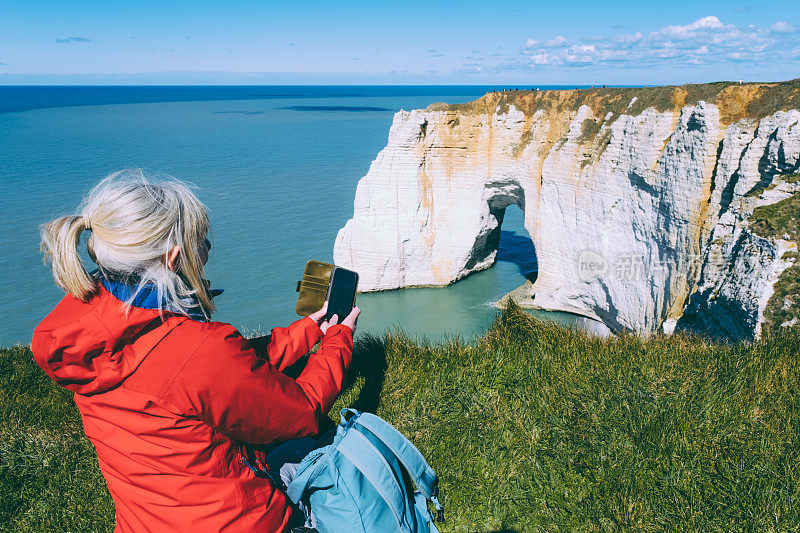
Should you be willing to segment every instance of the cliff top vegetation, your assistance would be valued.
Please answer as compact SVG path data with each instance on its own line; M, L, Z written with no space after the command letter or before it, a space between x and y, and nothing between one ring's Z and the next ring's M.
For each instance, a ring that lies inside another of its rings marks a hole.
M414 440L441 477L447 520L442 531L627 530L645 531L700 530L795 531L800 525L800 470L800 395L800 331L796 328L749 343L724 343L684 334L643 338L630 334L604 340L533 319L511 303L484 335L470 344L454 340L435 345L416 342L396 334L358 337L348 388L332 411L347 405L379 413ZM0 528L33 531L54 530L111 531L114 521L113 507L69 393L55 386L35 365L27 346L0 350Z
M505 113L511 104L529 116L540 110L557 113L576 110L583 105L587 105L599 116L607 113L637 115L649 108L654 108L660 112L670 111L677 114L683 106L704 101L716 105L720 111L720 120L725 124L744 119L758 119L782 110L800 109L800 79L788 81L769 83L751 83L717 82L701 84L631 88L598 88L563 90L525 90L490 92L477 100L461 104L436 103L427 108L431 111L448 111L468 114Z
M764 312L765 321L763 327L771 329L777 334L782 325L793 325L800 324L800 255L795 251L786 252L784 259L790 260L794 263L783 271L774 286L774 293L768 302ZM749 218L750 227L755 233L764 237L790 240L800 245L800 191L776 203L757 207ZM792 174L773 181L765 190L773 188L777 182L800 183L800 174Z

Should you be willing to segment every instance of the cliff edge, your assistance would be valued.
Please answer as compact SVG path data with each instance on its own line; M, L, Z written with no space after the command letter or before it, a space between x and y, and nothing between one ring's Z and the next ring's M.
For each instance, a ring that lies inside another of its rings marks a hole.
M605 88L579 90L494 92L463 105L432 104L427 110L401 111L395 115L388 142L357 186L353 218L339 231L334 248L334 262L360 272L360 290L371 291L416 286L443 286L494 264L504 211L512 203L521 207L539 262L538 278L509 294L522 306L571 312L598 321L611 331L670 332L679 326L734 338L758 337L766 317L783 315L794 303L792 291L781 285L781 276L792 268L797 255L796 206L800 184L794 176L800 169L800 79L787 82L748 84L719 83L653 88ZM756 223L755 215L783 201L780 224Z

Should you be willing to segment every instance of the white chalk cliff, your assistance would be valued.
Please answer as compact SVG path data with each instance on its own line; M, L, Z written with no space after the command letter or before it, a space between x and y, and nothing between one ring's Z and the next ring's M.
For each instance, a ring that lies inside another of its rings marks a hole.
M401 111L395 115L387 143L357 186L353 217L338 233L334 250L335 263L359 271L362 292L420 286L443 286L494 264L504 209L514 203L523 210L526 228L534 242L539 267L538 278L510 295L523 306L575 313L596 320L615 332L627 330L649 333L683 326L740 338L757 336L776 280L791 263L795 241L760 236L751 231L747 222L755 207L797 194L797 184L780 181L800 168L800 82L774 84L716 84L676 87L489 93L477 101L458 105L433 104L427 110Z

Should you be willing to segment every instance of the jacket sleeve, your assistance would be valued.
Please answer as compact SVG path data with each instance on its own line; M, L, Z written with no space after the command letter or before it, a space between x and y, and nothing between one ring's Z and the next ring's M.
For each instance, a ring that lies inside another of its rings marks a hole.
M308 317L304 317L287 327L277 327L272 329L266 349L266 357L271 364L282 371L296 362L299 358L308 353L311 349L322 336L322 332L314 320Z
M352 331L348 326L336 325L329 328L317 352L311 355L308 364L297 380L290 379L267 361L259 357L248 341L230 325L212 333L192 355L167 390L165 400L175 405L187 405L189 415L194 415L233 440L256 444L266 444L271 442L317 434L320 418L329 410L341 390L346 372L352 358Z

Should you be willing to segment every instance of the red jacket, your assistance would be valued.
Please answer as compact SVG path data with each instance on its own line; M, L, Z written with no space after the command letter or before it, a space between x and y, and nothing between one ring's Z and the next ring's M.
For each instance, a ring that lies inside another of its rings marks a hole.
M134 307L126 314L118 299L100 285L98 294L86 304L68 294L34 331L32 347L37 364L57 383L73 391L86 434L97 450L99 464L115 503L117 531L282 531L292 514L285 497L269 480L257 477L242 461L240 442L263 444L316 434L319 420L339 395L352 352L352 330L344 325L331 326L300 376L295 381L280 372L304 354L323 336L318 326L309 318L300 319L287 328L274 328L266 352L261 354L235 329L227 323L197 321L181 315Z

